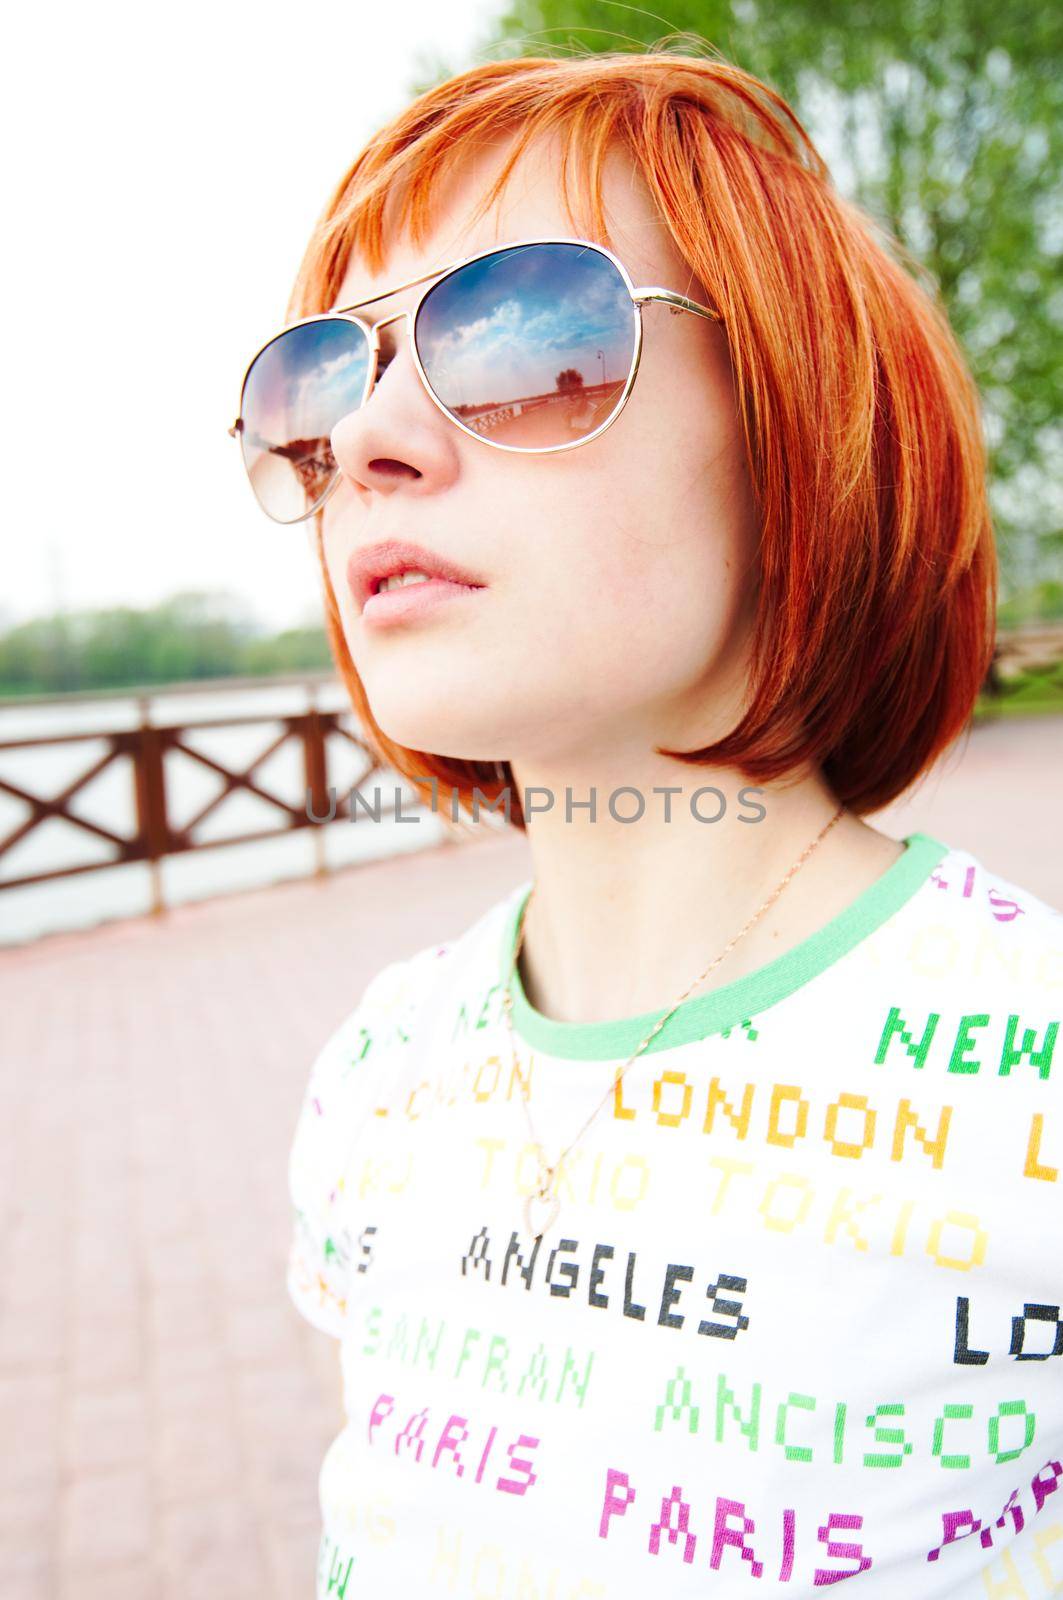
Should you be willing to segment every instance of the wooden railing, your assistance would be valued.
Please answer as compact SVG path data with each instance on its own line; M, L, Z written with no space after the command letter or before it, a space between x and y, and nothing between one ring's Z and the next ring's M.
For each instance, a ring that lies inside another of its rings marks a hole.
M42 795L0 774L0 792L26 803L28 815L0 840L0 891L131 862L146 862L152 869L152 909L164 909L159 863L168 856L268 838L309 827L327 817L334 802L336 820L358 821L358 796L370 778L383 771L370 748L340 721L351 714L347 707L319 709L319 690L342 693L333 672L326 671L271 678L226 679L60 696L26 696L7 703L17 709L117 700L136 701L139 721L129 728L61 733L0 741L0 767L5 752L104 741L105 752L57 794ZM1001 634L980 704L991 712L1033 676L1059 695L1063 711L1063 626ZM15 876L2 877L5 856L35 831L55 817L106 842L113 852L108 859ZM297 713L251 712L230 717L153 721L152 714L169 696L275 690L299 684L307 692L307 709ZM74 798L105 769L128 757L135 798L135 827L128 835L78 815L70 808ZM168 751L177 751L214 772L223 781L221 790L180 828L173 822L164 761ZM281 731L244 767L228 766L188 744L188 735L202 730L258 724L280 725ZM238 790L254 795L278 809L280 825L207 840L201 826ZM301 748L305 800L296 806L255 777L256 769L289 741ZM346 741L364 755L365 769L342 795L330 780L329 746L332 740ZM317 872L326 870L320 827L316 837ZM369 811L383 815L378 796Z
M384 771L368 746L340 722L349 709L320 709L316 703L319 689L336 686L335 674L324 672L265 678L230 678L106 692L90 691L58 697L28 696L7 703L14 708L76 706L79 702L136 701L138 720L135 726L0 740L0 766L5 752L104 743L105 751L57 794L43 795L0 774L0 792L24 803L30 810L19 824L0 837L0 874L5 856L37 830L56 818L105 842L112 850L107 859L0 878L0 891L132 862L147 862L152 869L152 910L164 910L159 864L165 857L267 838L313 826L333 813L335 820L359 821L357 797L372 776ZM233 716L155 722L151 716L170 696L278 690L295 685L305 688L309 704L302 712L250 711ZM107 768L125 759L129 761L135 802L135 827L129 835L79 816L71 807L76 797ZM169 751L177 751L220 777L222 788L180 827L175 825L170 809L165 757ZM187 742L193 732L256 725L281 726L249 763L238 768L226 765ZM233 794L241 791L255 796L278 810L278 826L207 839L201 827ZM303 803L296 805L255 777L257 769L281 747L292 742L300 749L304 791ZM334 739L346 741L365 757L364 770L341 792L330 782L329 742ZM374 816L394 814L394 801L380 803L379 794L367 808ZM326 870L319 828L317 836L317 872ZM394 788L402 781L392 773Z

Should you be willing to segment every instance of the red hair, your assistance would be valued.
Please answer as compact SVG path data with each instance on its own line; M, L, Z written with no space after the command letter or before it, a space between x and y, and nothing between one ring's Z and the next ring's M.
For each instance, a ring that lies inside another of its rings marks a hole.
M680 253L724 320L761 536L751 675L742 719L725 737L697 751L657 751L689 763L733 765L755 783L777 779L808 761L818 765L839 800L856 814L877 810L903 792L966 727L993 654L996 574L978 394L935 288L901 244L840 194L798 118L775 90L726 61L654 50L647 53L511 59L479 64L419 96L372 139L337 186L307 247L287 310L290 319L328 309L338 296L354 244L374 272L384 265L383 219L390 194L416 246L426 235L433 189L462 146L504 133L519 137L476 215L491 207L526 145L539 134L561 134L560 192L577 233L610 246L602 206L601 171L608 144L620 140L646 184ZM319 512L317 530L330 649L369 741L427 802L431 776L463 811L495 799L510 785L513 825L525 825L508 763L452 759L396 745L377 725L351 658L324 561ZM590 211L574 218L568 182L574 166Z

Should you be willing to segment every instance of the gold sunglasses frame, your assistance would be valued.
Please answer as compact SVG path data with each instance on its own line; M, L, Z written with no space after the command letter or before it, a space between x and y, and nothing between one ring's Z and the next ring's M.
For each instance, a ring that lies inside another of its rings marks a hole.
M548 236L500 243L355 303L298 319L267 339L254 354L245 370L240 392L240 412L227 433L236 439L243 431L242 410L250 371L266 349L293 329L321 321L345 320L359 326L368 337L370 353L365 390L357 410L366 404L377 382L380 348L378 330L406 317L411 355L425 391L448 420L471 437L493 448L524 455L557 453L577 448L600 436L618 418L626 404L639 369L643 339L642 305L655 302L665 303L673 316L686 312L723 324L722 314L675 291L656 286L636 287L620 259L607 246L581 238ZM528 447L509 445L491 439L462 422L435 394L416 348L416 321L427 295L451 274L484 258L511 250L549 244L577 245L605 257L617 269L631 298L635 337L631 364L623 391L609 416L593 431L579 439L552 446ZM411 307L371 324L354 314L360 308L422 284L426 286ZM308 519L322 507L340 482L341 472L338 464L325 490L309 509L293 519L279 519L265 509L256 493L256 504L274 521L288 527ZM250 482L250 473L241 443L241 452Z

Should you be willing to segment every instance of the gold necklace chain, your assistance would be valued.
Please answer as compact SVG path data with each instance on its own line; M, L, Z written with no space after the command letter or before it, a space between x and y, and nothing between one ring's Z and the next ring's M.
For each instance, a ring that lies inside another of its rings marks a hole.
M615 1093L626 1071L684 1000L718 965L777 899L787 884L846 810L843 804L797 859L767 899L697 978L687 986L675 1002L662 1016L615 1075L612 1084L573 1140L564 1149L553 1166L546 1163L543 1147L535 1132L528 1109L529 1085L520 1069L511 1017L513 1002L511 990L513 976L522 944L525 920L535 892L534 883L522 908L502 1001L514 1067L522 1089L522 1102L539 1164L539 1184L524 1199L524 1218L527 1232L538 1241L556 1221L560 1208L560 1197L551 1191L564 1158L579 1140L611 1095ZM553 1204L547 1220L537 1229L532 1223L531 1210L532 1200Z

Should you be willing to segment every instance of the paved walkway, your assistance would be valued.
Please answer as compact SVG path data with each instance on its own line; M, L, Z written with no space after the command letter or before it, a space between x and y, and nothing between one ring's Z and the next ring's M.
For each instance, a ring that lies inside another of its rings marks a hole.
M341 1422L337 1347L298 1318L282 1287L289 1226L286 1157L312 1054L383 963L460 931L531 868L523 838L488 834L480 839L346 870L330 878L261 889L83 933L50 937L0 956L0 1592L4 1600L303 1600L312 1593L319 1462ZM898 837L918 827L975 851L989 867L1063 906L1063 863L1058 822L1063 784L1063 719L983 727L913 801L877 815L875 823Z

